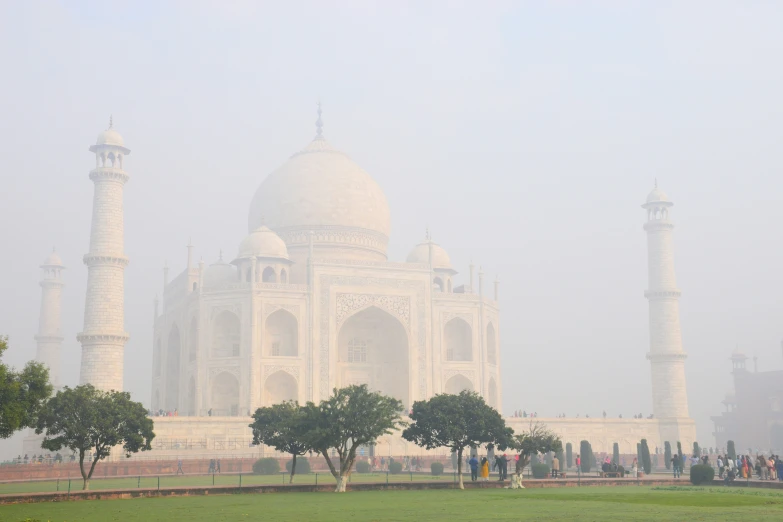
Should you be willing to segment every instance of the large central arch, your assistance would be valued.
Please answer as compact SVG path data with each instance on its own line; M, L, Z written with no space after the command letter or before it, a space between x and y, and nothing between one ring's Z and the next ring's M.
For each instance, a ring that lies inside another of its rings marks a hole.
M410 359L408 335L406 330L399 320L387 312L373 306L351 316L341 327L338 336L338 380L340 386L355 384L366 384L372 389L401 400L406 408L410 406L410 376L409 363Z
M445 325L444 332L446 351L446 361L472 361L473 357L472 336L472 328L466 321L461 318L453 318Z
M173 325L168 338L165 381L166 391L165 397L167 410L172 412L179 408L180 373L181 347L181 337L179 329L176 324Z
M214 416L234 416L238 415L239 409L239 382L236 376L225 371L218 374L212 379L211 386L211 399L210 403Z

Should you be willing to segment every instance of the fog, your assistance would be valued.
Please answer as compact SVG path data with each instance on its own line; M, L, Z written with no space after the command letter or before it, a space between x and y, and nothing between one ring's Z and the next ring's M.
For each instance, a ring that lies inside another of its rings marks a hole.
M771 2L492 2L488 3L392 2L372 7L362 2L27 2L0 5L0 145L1 177L0 333L9 335L11 348L3 359L19 367L34 356L40 297L40 264L54 245L64 262L62 383L77 385L87 270L81 257L88 252L93 185L87 176L95 161L88 149L111 116L132 152L124 164L131 177L125 188L126 323L125 386L138 401L150 403L153 300L161 291L166 260L175 276L185 267L188 240L207 264L215 261L221 248L231 258L246 233L249 203L261 180L314 137L317 99L323 104L324 135L374 177L386 194L393 215L389 259L402 261L429 228L434 240L448 250L460 284L467 280L470 260L483 267L488 283L500 276L500 332L504 411L523 409L547 416L651 413L648 323L645 212L640 206L656 180L673 201L674 242L690 407L702 446L715 445L709 416L720 413L722 396L731 389L729 354L737 345L763 369L781 369L783 249L778 228L783 221L781 155L783 108L783 5ZM22 447L20 436L0 443L0 459L16 455Z

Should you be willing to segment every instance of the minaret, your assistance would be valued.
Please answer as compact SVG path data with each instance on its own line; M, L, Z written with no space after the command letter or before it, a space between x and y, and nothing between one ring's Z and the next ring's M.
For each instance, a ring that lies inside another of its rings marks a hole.
M64 285L62 278L62 272L65 268L58 254L53 250L40 267L42 271L42 277L40 284L42 290L38 332L35 338L37 344L36 361L48 366L50 381L56 392L59 388L60 349L63 339L61 331L61 296Z
M109 128L99 134L96 144L90 147L96 158L96 166L90 173L90 178L94 183L94 192L89 253L85 255L83 259L88 268L87 288L83 331L77 337L82 345L80 384L89 383L102 390L123 390L123 365L124 347L129 338L124 329L124 270L129 261L124 252L123 189L130 176L123 170L124 157L131 152L124 145L123 139L114 129L110 118Z
M647 210L647 221L644 226L648 239L648 289L645 293L649 306L650 351L647 356L651 363L654 418L658 419L662 441L668 441L674 444L679 441L687 448L695 439L695 424L689 417L684 363L687 355L683 352L679 316L679 300L681 293L676 284L673 256L672 233L674 226L669 219L669 212L673 204L658 187L656 182L655 187L648 196L643 208Z

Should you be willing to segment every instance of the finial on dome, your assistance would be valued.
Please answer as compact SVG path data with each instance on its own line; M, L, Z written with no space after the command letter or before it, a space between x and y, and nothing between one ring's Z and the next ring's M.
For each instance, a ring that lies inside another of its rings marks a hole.
M219 261L223 261L223 260L222 253L223 255L222 249L220 249L219 254Z
M658 187L657 178L656 176L654 183L654 185L657 190Z
M110 115L109 125L109 129L112 129L113 127L113 115Z
M320 99L317 103L317 111L318 117L316 121L316 130L317 128L316 138L322 138L323 136L322 130L323 128L323 123L321 118L322 112Z
M428 225L425 229L425 240L427 240L427 241L431 240L430 231Z

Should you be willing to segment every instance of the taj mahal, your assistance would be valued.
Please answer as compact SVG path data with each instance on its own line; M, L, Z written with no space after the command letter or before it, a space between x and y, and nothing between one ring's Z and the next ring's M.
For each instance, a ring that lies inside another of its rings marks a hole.
M333 388L359 383L400 399L405 407L438 394L474 390L492 406L503 412L499 281L494 280L490 289L481 270L470 264L461 282L444 246L435 243L428 232L411 249L405 261L387 258L392 215L383 191L368 173L325 139L319 105L315 138L264 179L249 205L247 235L236 248L208 264L195 261L190 246L185 270L173 275L165 267L162 296L154 305L151 411L176 412L176 416L154 416L153 454L195 456L216 452L255 455L264 450L250 446L249 416L256 408L289 400L317 402L327 397ZM675 280L672 243L671 201L656 185L643 204L648 242L650 347L646 355L652 370L653 419L547 418L538 419L577 447L581 439L591 440L595 452L609 451L614 442L630 453L642 437L653 447L680 440L688 448L696 439L695 422L689 417L678 306L680 293ZM96 163L89 176L95 185L89 251L82 259L88 271L83 331L77 335L82 347L80 382L122 391L124 348L129 336L124 327L124 271L129 261L124 252L123 186L132 176L124 169L131 151L111 124L90 148ZM53 384L58 387L60 294L63 288L61 260L54 253L45 260L37 359L50 366ZM391 455L420 454L396 434L378 441L378 451ZM516 431L525 430L527 418L507 418Z

